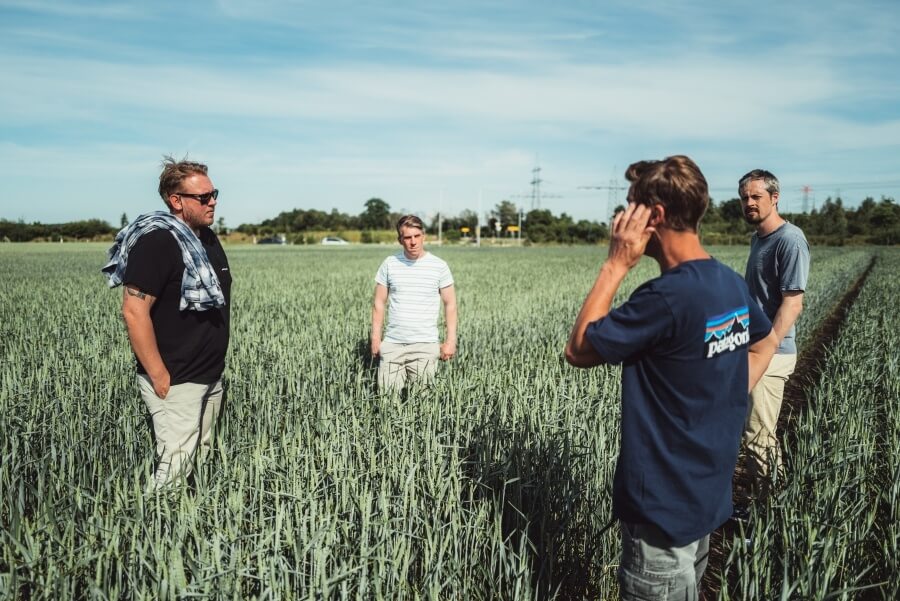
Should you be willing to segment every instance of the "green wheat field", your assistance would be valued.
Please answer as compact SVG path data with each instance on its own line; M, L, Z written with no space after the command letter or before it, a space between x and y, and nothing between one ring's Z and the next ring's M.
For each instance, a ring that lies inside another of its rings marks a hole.
M404 401L376 396L368 343L373 277L382 259L400 247L226 247L233 275L232 340L226 368L227 404L213 453L198 469L196 487L148 497L143 490L152 469L151 436L133 378L134 366L120 313L121 290L109 290L101 273L106 244L0 244L0 503L0 598L19 599L609 599L617 596L618 529L603 529L611 520L611 485L619 438L619 368L577 370L566 365L561 353L574 318L605 256L606 248L432 248L453 270L459 302L459 356L441 367L435 387L412 390ZM806 309L798 325L801 354L814 344L812 334L874 259L873 267L820 364L821 376L806 388L806 406L794 416L784 455L788 476L768 502L755 507L750 529L725 540L722 567L711 576L722 599L895 599L900 578L900 248L814 248ZM617 303L658 269L647 259L628 276ZM742 273L747 248L711 248L716 257Z

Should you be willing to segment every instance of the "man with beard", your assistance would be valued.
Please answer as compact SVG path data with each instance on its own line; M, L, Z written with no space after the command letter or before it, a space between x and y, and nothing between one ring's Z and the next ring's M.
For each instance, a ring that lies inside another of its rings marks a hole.
M749 412L743 437L747 452L747 467L752 479L752 489L745 502L755 495L764 494L770 483L770 476L776 477L781 467L781 455L776 429L786 383L796 364L795 322L803 310L803 298L808 279L810 260L809 246L802 230L778 215L778 204L780 188L778 179L769 171L756 168L739 179L739 193L745 220L756 228L746 268L745 278L754 300L770 319L779 343L776 353L760 381L751 391ZM745 507L739 506L735 516L743 518L746 514Z
M231 279L228 262L221 244L209 226L213 223L218 194L209 177L207 165L165 157L159 181L159 194L169 210L146 213L120 231L110 252L110 261L103 269L111 287L124 284L122 311L132 349L137 360L137 383L152 421L158 462L148 490L161 489L191 474L197 449L204 453L210 446L213 428L220 412L224 396L222 378L229 339L229 310Z
M625 177L631 182L626 210L615 215L607 258L578 315L565 351L566 360L577 368L603 364L622 364L621 444L613 484L613 515L619 520L622 552L618 575L621 599L696 599L707 561L710 533L728 519L732 512L732 480L747 410L748 392L764 371L776 346L769 320L753 300L742 277L711 257L701 245L697 229L709 202L707 181L695 163L687 156L673 156L660 161L642 161L629 166ZM612 309L613 298L625 277L645 254L658 262L661 274L638 287L624 304Z

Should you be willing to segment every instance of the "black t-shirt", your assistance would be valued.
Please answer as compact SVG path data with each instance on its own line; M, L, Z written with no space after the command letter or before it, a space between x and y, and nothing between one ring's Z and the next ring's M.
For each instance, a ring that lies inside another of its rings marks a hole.
M208 228L202 228L199 236L213 269L219 279L226 302L225 306L201 311L179 310L184 264L180 248L173 234L167 230L154 230L141 236L129 253L123 283L132 285L157 298L150 312L159 352L170 375L172 385L189 382L203 384L211 384L218 380L223 372L229 339L230 293L232 280L226 255L215 234ZM137 373L147 373L138 360Z

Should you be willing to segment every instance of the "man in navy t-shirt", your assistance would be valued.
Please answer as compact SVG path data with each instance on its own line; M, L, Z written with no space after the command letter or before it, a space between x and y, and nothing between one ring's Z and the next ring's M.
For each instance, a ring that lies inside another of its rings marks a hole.
M628 208L614 217L608 257L578 316L566 348L566 361L578 367L622 363L622 441L613 485L613 512L620 522L623 550L618 574L622 599L698 598L698 587L707 561L709 534L730 517L732 510L732 478L747 410L748 392L762 374L777 345L769 320L752 299L742 277L709 256L699 242L698 225L708 205L708 184L696 164L687 156L674 156L661 161L642 161L629 166L625 176L631 183ZM658 262L662 275L639 286L625 304L611 310L613 298L625 277L645 253Z

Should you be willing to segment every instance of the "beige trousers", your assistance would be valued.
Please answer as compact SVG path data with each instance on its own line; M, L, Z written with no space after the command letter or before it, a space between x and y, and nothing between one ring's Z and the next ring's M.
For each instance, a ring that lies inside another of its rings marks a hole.
M773 466L780 472L782 465L781 452L776 432L778 420L783 401L785 385L795 368L797 357L795 353L794 354L774 355L764 375L750 393L750 408L744 430L743 439L747 452L747 468L754 480L765 479Z
M430 383L433 379L435 374L440 352L440 343L402 343L382 342L380 352L381 357L378 369L378 382L379 390L383 392L399 391L408 383L415 381Z
M192 383L185 383L172 386L164 400L155 395L150 378L143 374L138 374L137 379L141 394L152 420L155 437L157 464L152 481L147 485L148 492L161 489L188 476L192 472L195 456L199 450L202 457L210 448L215 424L221 410L223 395L222 380L209 385Z

